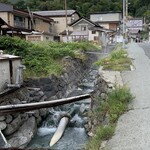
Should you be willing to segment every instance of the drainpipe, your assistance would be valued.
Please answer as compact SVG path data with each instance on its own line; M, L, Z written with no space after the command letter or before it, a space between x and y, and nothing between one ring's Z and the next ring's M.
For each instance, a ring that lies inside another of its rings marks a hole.
M7 148L12 146L9 144L1 131L0 129L0 144L1 148Z
M20 88L20 87L22 83L21 84L20 80L21 82L22 70L26 68L25 67L24 65L19 65L21 66L18 66L16 73L17 71L16 75L16 79L15 84L7 84L7 87L11 88L15 87Z

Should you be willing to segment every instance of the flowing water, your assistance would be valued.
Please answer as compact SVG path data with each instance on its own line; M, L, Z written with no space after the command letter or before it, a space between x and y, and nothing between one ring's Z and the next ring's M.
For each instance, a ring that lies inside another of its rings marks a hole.
M56 130L57 124L58 126L60 116L65 112L69 113L72 112L71 115L72 116L68 125L62 137L52 148L54 150L79 150L84 149L85 145L88 141L88 137L84 128L84 126L87 121L87 113L90 108L91 100L92 99L86 99L81 101L69 104L64 105L59 107L51 108L50 110L50 114L47 118L38 129L37 133L29 144L27 148L49 148L49 144L51 139L53 135ZM82 94L91 92L93 89L96 75L98 74L98 70L91 69L87 77L73 93L78 93ZM73 94L69 95L72 96L72 95Z

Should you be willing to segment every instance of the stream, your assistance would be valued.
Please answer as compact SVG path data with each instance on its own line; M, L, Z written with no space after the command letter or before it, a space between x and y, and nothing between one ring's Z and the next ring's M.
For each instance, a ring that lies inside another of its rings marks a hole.
M84 99L84 100L69 104L63 105L58 107L50 108L50 113L46 120L44 120L40 127L39 126L38 131L34 137L29 144L27 148L50 148L49 145L51 139L56 130L56 126L57 127L59 123L59 119L61 115L62 114L68 112L66 113L74 112L71 114L71 118L63 135L59 141L53 146L51 148L54 150L79 150L83 150L85 146L89 139L84 127L88 120L87 115L87 113L90 109L91 103L91 99ZM89 93L93 91L95 80L96 82L96 77L98 74L98 68L92 67L94 68L91 68L87 76L77 88L77 89L71 92L68 96L69 97L75 96L83 94ZM106 57L112 48L108 47L110 48L106 48L100 53L99 54L99 59Z
M59 122L60 115L67 112L68 113L72 112L70 121L62 137L55 145L51 147L54 150L71 150L69 149L78 150L83 149L88 140L88 136L84 128L85 123L87 123L87 112L89 111L91 103L91 99L84 99L84 100L76 102L70 104L66 104L58 107L50 108L50 113L46 120L43 121L36 134L29 144L27 148L49 148L49 144ZM71 92L68 96L69 97L77 95L79 95L91 92L93 90L95 79L98 73L98 70L96 69L91 68L89 72L88 77L84 79L82 83L79 85L77 89Z

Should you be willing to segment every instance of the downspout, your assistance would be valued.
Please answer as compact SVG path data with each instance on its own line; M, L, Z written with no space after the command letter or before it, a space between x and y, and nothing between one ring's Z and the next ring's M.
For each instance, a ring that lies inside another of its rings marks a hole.
M0 129L0 141L1 139L0 144L3 144L1 145L0 146L3 146L0 148L7 148L12 146L9 144L1 131Z
M16 79L15 84L7 84L8 89L9 88L11 88L15 87L20 88L22 83L21 84L20 80L21 82L22 70L26 68L25 67L24 65L19 65L21 66L18 66L16 73Z

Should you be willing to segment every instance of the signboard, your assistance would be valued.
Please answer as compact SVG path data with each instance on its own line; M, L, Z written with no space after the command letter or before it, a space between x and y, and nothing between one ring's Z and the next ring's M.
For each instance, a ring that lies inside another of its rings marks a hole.
M123 42L123 36L121 35L117 36L116 37L116 42L119 43Z
M128 28L133 28L142 27L143 25L143 19L130 19L132 20L128 20L127 25Z

